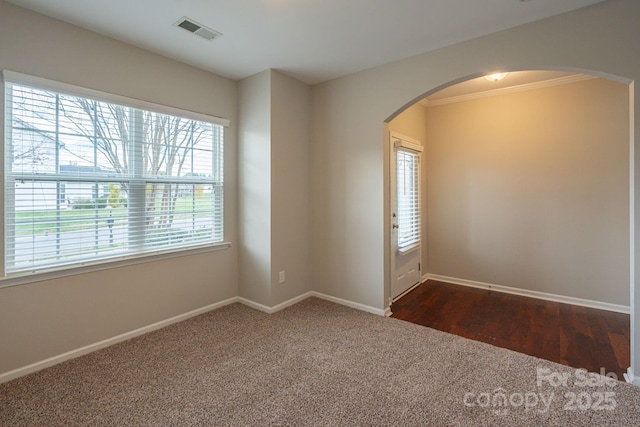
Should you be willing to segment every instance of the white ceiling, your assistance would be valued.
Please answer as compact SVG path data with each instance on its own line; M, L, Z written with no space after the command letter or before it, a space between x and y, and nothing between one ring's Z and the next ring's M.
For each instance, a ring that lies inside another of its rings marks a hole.
M310 84L320 82L494 32L596 3L603 0L6 0L13 3L232 79L240 79L270 68L277 69ZM224 34L214 41L206 41L174 25L183 15Z

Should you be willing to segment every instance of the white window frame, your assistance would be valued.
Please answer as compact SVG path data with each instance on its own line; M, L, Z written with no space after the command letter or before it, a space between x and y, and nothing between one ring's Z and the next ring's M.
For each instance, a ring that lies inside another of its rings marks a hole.
M414 165L415 171L413 186L415 199L414 197L415 210L410 216L409 220L413 238L406 242L401 241L401 230L397 229L396 243L397 251L401 253L408 253L421 247L422 241L422 230L421 217L422 213L421 196L421 154L424 148L418 144L403 139L399 139L394 142L394 147L396 151L396 163L392 172L396 174L396 187L400 185L398 178L397 163L400 153L405 153L415 157L416 161ZM398 205L398 198L400 193L400 189L396 188L395 193L396 196L395 207L397 217L396 221L401 228L402 226L400 223L402 219L400 209Z
M97 259L84 262L82 261L29 271L22 271L8 275L4 262L0 278L0 287L8 286L93 271L150 261L154 259L161 259L229 248L231 243L223 241L221 242L198 244L173 248L162 249L152 252L130 253L112 258ZM131 98L106 93L15 72L4 70L2 73L3 81L50 91L92 99L98 101L124 105L138 109L190 119L197 121L206 122L225 127L229 127L229 120L196 112L165 106ZM0 125L0 129L4 128L6 121L5 101L6 93L3 93L3 116ZM1 240L3 259L6 259L6 247L5 243L6 233L3 226L3 235ZM7 210L10 206L4 206L0 213L3 225ZM6 194L8 188L6 181L3 177L3 190ZM5 164L2 160L2 176L5 177ZM224 207L222 213L222 224L224 224ZM4 138L7 129L2 132ZM224 195L224 183L222 189ZM3 92L5 87L3 83Z

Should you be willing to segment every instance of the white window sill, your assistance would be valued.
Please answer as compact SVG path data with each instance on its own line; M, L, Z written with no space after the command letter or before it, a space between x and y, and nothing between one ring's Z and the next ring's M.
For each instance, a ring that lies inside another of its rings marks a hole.
M420 247L420 242L416 242L418 243L415 243L410 246L404 248L398 249L398 253L402 254L406 254L414 251L419 249Z
M79 265L75 265L43 271L20 273L0 279L0 288L20 285L87 273L150 262L171 258L182 257L201 253L212 252L231 248L231 243L225 242L216 244L189 248L183 248L165 252L130 256L125 258L94 261Z

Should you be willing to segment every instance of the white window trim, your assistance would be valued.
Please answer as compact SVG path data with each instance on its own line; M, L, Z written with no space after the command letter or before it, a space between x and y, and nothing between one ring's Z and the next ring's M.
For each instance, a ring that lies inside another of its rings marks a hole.
M123 256L114 258L98 260L74 265L64 266L47 270L40 270L36 272L24 272L10 276L0 278L0 288L8 287L49 280L93 272L129 266L133 265L198 254L228 249L232 246L230 242L218 243L186 248L177 248L173 250L154 253L148 253L136 255Z
M398 253L407 254L417 250L421 248L421 240L419 241L414 243L406 247L400 248L399 247L397 251Z
M417 141L413 141L406 137L402 137L391 132L391 138L393 141L394 150L398 151L403 151L416 154L418 157L418 162L421 162L421 155L424 149ZM407 254L421 248L422 246L422 227L418 225L420 232L417 240L406 246L400 246L396 240L396 252L402 254ZM421 180L421 173L418 167L418 193L420 193L422 185ZM397 166L396 164L392 164L392 173L397 174L396 170ZM397 206L394 206L393 210L397 210ZM420 194L417 198L421 199ZM397 196L397 189L396 191L396 198Z
M106 102L119 104L160 113L179 116L199 121L208 122L226 127L229 126L230 121L227 119L188 110L163 105L128 97L108 93L68 84L20 73L7 70L2 71L3 81L35 87L93 99Z
M162 251L95 260L73 265L55 267L49 270L41 270L4 276L4 270L0 276L0 289L3 288L110 269L173 258L229 249L232 243L226 241L197 246L178 248ZM175 115L199 121L207 122L225 127L230 125L231 120L184 109L167 106L137 99L113 94L50 80L30 75L2 69L2 83L7 82L37 87L43 89L94 99L100 101L126 105L132 107L164 114ZM4 231L2 231L3 238L0 244L4 255ZM0 215L3 224L5 213L3 209ZM5 186L4 178L2 185L3 191Z
M394 145L396 148L400 147L402 148L411 150L420 153L422 153L424 149L421 145L408 141L400 139L395 138Z

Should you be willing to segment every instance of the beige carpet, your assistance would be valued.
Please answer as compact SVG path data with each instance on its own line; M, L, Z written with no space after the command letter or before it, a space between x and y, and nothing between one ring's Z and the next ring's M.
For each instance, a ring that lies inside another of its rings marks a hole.
M640 426L640 389L622 382L594 386L596 376L585 383L574 369L394 319L375 316L312 298L273 315L269 315L235 304L42 371L0 386L0 426L110 425L149 425L322 426L355 425L442 426L520 425L541 426Z

